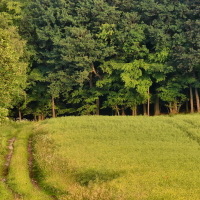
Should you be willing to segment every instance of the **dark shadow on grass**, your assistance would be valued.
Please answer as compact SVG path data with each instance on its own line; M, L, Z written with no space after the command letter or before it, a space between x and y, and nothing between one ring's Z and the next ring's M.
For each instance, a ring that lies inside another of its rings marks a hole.
M39 166L35 160L34 159L34 163L32 167L32 174L33 178L37 181L38 186L43 189L46 193L47 194L53 197L53 199L57 199L56 197L60 195L67 194L68 194L68 193L52 186L45 183L45 174L44 174L42 169Z
M122 172L103 171L97 171L93 169L90 169L83 172L78 173L75 175L75 179L79 184L83 186L87 186L91 183L101 183L105 182L110 181L117 178L121 176Z

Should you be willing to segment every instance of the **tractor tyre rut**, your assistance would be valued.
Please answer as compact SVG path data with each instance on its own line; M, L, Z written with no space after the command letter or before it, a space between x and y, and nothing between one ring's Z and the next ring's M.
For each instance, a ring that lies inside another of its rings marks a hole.
M8 190L10 190L13 195L13 196L15 200L19 200L21 199L21 195L17 193L12 189L8 183L8 177L10 165L14 150L14 146L16 139L16 137L14 137L8 140L8 152L5 158L5 165L3 174L4 178L2 181L5 182L6 186L7 185Z
M34 173L34 161L33 148L33 144L32 137L29 137L28 144L28 161L29 175L32 183L34 187L38 190L42 191L42 189L39 184L35 177L36 177ZM52 197L52 195L49 197L53 200L60 200L57 197L53 195Z

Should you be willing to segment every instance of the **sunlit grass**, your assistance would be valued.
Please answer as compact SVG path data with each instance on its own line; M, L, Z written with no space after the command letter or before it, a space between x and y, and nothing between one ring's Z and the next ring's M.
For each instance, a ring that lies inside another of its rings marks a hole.
M26 122L8 122L4 125L1 125L0 138L0 195L0 199L3 200L47 200L52 199L41 190L33 186L29 176L28 155L28 151L27 147L29 138L32 133L33 124ZM12 155L10 165L5 175L5 165L7 161L6 156L10 150L8 148L9 142L8 142L10 138L15 138L13 154Z
M20 198L20 199L27 200L47 200L51 199L50 197L33 185L29 176L28 156L28 140L30 136L32 133L32 126L34 125L27 123L23 123L25 124L19 124L21 125L19 129L17 130L18 132L16 138L16 140L14 146L14 152L11 161L9 169L8 179L8 183L12 190L18 194L19 194Z
M14 124L9 122L8 122L4 125L0 125L0 196L1 200L12 200L13 198L12 192L9 189L5 183L5 169L6 157L5 159L7 152L8 154L8 140L13 137L14 137L16 133Z
M200 134L200 115L182 115L171 117L164 116L154 117L100 117L90 116L61 118L44 121L37 130L38 135L35 138L35 157L41 171L46 176L41 181L42 185L50 189L61 199L106 199L120 199L141 200L146 199L150 200L159 199L196 200L200 199L200 180L199 176L200 168L200 147L198 141Z

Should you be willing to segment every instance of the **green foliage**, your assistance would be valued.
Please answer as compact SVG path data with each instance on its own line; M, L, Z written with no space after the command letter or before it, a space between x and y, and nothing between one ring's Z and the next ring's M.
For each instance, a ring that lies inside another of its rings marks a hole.
M5 109L12 107L16 103L17 99L20 99L25 88L26 84L26 72L27 64L24 59L25 55L25 41L22 40L18 33L17 27L14 24L21 12L20 7L22 6L16 2L4 1L0 4L3 8L0 13L0 21L3 23L0 23L0 83L1 81L0 88L0 110L4 112L0 114L2 116L6 116L6 112Z
M160 96L162 105L169 105L173 98L182 104L188 97L188 87L199 88L200 84L199 62L200 58L199 25L198 1L183 1L125 0L121 1L117 0L110 1L96 0L69 1L59 0L55 1L51 0L44 1L40 0L29 1L15 0L2 0L0 4L0 30L1 44L0 53L1 59L2 71L9 70L10 77L14 72L12 67L7 63L11 68L6 68L5 61L21 66L23 73L15 75L19 78L11 90L0 89L0 97L4 98L7 105L0 105L3 108L14 107L13 113L19 110L28 115L40 115L51 116L51 98L55 99L57 114L94 114L97 108L96 101L100 100L100 108L124 107L129 108L132 103L137 107L148 102L155 103L154 98ZM27 61L29 63L28 76L28 86L25 82L26 77L25 73ZM187 77L187 81L179 83L178 77L181 74ZM170 86L175 83L180 84L179 86ZM24 54L24 46L28 50ZM11 79L5 76L4 80ZM22 41L21 37L28 42ZM18 88L17 94L14 90ZM22 90L26 87L26 91Z
M168 102L167 106L169 107L170 111L170 113L178 113L181 106L187 99L186 95L182 92L184 87L183 83L181 79L183 79L180 77L176 77L176 78L169 80L165 86L159 88L158 90L160 93L159 92L159 97L164 101Z
M0 108L0 124L4 122L5 119L6 121L6 117L8 116L8 109L1 107Z

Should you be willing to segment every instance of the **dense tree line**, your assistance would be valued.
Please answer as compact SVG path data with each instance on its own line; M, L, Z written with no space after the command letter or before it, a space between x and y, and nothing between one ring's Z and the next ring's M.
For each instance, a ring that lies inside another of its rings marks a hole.
M10 116L25 115L30 118L39 119L52 116L92 114L125 115L135 115L140 114L151 115L163 113L194 112L200 112L199 98L200 78L200 2L196 0L191 1L185 0L85 0L35 0L22 2L18 1L4 0L0 4L0 16L3 20L0 24L0 48L1 66L0 111L1 115L5 109L10 110Z

